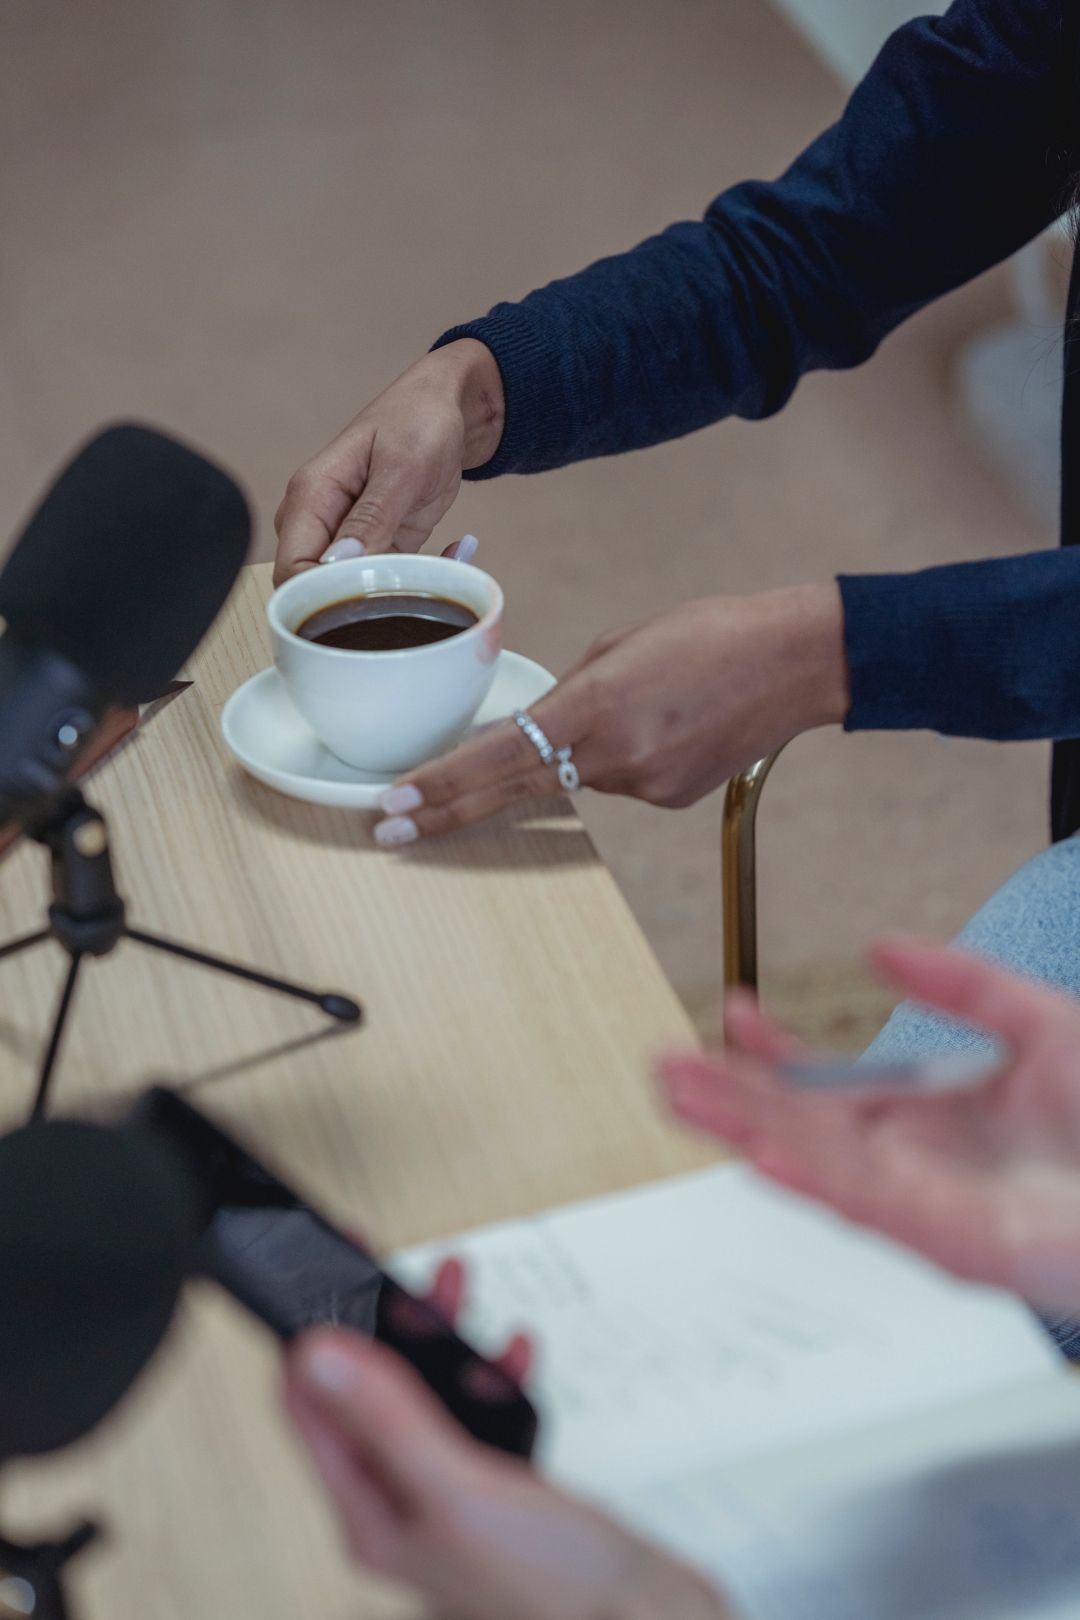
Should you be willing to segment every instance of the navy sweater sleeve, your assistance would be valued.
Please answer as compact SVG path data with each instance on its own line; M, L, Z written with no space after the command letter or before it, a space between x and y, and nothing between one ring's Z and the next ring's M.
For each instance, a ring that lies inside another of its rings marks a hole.
M1067 108L1072 78L1072 9L1068 0L957 0L943 18L918 19L890 38L840 118L775 183L748 182L720 195L700 222L678 224L637 247L444 334L439 343L476 336L493 350L504 380L508 412L495 458L466 477L536 471L673 438L727 416L763 417L784 405L804 371L856 365L908 314L1012 253L1061 213L1072 174ZM996 738L1080 736L1080 546L1063 551L892 575L841 579L852 696L848 728L919 728Z
M670 439L731 414L755 418L778 410L807 369L850 366L868 357L887 332L920 306L1013 252L1060 213L1068 172L1063 135L1066 73L1061 0L958 0L943 18L920 18L891 37L839 120L776 181L743 183L717 198L701 222L676 224L659 236L443 335L439 344L470 335L490 346L500 366L508 404L503 438L493 460L467 477L537 471Z
M1016 557L960 563L912 573L840 577L852 701L846 729L930 729L946 734L1005 740L1077 737L1080 730L1080 546Z

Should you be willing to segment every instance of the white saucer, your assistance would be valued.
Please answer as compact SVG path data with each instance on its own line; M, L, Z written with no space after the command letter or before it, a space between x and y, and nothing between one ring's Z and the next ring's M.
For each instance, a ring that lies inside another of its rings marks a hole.
M222 735L229 749L248 774L285 795L323 805L364 809L377 809L380 795L391 785L393 777L348 767L327 750L295 709L276 668L267 669L246 682L231 695L221 716ZM505 650L500 655L493 687L474 718L474 728L508 716L517 708L527 708L555 686L555 678L537 662Z

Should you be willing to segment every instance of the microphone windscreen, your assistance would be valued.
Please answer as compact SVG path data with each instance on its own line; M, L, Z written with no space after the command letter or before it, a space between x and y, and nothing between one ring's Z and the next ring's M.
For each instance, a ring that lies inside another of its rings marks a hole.
M240 488L226 473L190 449L156 431L136 425L117 425L100 433L75 455L33 514L0 575L0 614L19 639L52 647L76 665L103 699L124 705L157 697L186 661L215 619L243 562L251 534L250 512Z
M166 1333L203 1223L191 1186L175 1155L153 1140L81 1122L53 1121L30 1125L0 1139L0 1455L0 1459L47 1452L74 1442L101 1420L123 1396Z

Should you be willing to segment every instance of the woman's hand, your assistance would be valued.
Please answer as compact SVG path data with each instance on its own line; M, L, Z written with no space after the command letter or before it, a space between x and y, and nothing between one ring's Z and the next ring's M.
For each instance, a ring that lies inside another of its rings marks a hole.
M932 1096L867 1095L849 1099L801 1091L781 1079L780 1070L799 1050L741 991L728 1001L729 1051L720 1056L673 1055L659 1067L671 1106L684 1120L741 1148L760 1170L799 1192L821 1200L857 1222L875 1227L962 1276L1012 1289L1046 1310L1080 1310L1080 1007L1072 1000L957 950L894 942L879 945L873 956L882 976L914 999L995 1033L1005 1041L1009 1054L998 1075L979 1090Z
M556 750L570 746L582 785L675 808L695 802L735 773L808 728L842 720L849 704L839 588L830 584L785 589L748 597L714 597L685 605L597 641L581 663L529 711ZM409 773L382 798L387 819L376 828L377 841L392 846L484 819L515 801L559 792L557 764L543 764L535 747L511 719L470 740L449 755Z
M493 456L502 433L504 400L501 376L493 355L483 344L467 338L425 356L355 417L331 443L292 475L274 521L279 539L274 576L276 584L321 560L333 543L335 558L390 550L418 551L456 498L463 470L481 465Z
M693 1573L640 1542L601 1515L546 1485L528 1465L477 1444L458 1426L408 1364L381 1345L341 1330L317 1329L299 1340L289 1355L287 1405L338 1512L350 1552L366 1567L417 1588L443 1612L469 1620L651 1620L720 1620L729 1612L711 1589ZM460 1268L441 1272L432 1298L452 1316L460 1300ZM524 1350L517 1340L501 1363L507 1371L521 1373Z

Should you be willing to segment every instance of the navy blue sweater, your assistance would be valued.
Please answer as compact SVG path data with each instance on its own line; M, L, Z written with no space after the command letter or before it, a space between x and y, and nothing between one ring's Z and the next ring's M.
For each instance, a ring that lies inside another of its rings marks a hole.
M859 364L907 315L1014 252L1061 214L1080 164L1080 86L1075 5L1068 0L958 0L943 18L919 19L892 36L839 119L776 182L747 182L720 195L700 222L679 223L621 256L609 258L442 336L440 344L471 335L491 347L503 375L508 413L494 459L468 477L539 471L676 437L732 414L759 419L781 408L805 371ZM848 728L919 728L986 738L1080 738L1080 550L1062 550L899 574L842 578L852 697ZM1062 539L1067 547L1080 538L1080 355L1076 335L1080 288L1074 269L1067 322ZM1053 820L1057 837L1080 828L1080 741L1056 749Z

